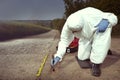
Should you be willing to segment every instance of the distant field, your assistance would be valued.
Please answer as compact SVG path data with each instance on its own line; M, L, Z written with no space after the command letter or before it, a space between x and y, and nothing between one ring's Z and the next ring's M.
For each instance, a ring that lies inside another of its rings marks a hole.
M19 38L32 35L44 33L50 31L51 29L47 27L43 27L43 26L30 23L23 22L13 21L8 21L4 22L0 22L0 41L11 39L15 38Z

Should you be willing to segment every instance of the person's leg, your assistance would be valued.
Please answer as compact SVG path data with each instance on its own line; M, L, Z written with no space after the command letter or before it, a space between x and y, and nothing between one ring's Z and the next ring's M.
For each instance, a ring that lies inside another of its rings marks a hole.
M103 63L104 60L110 47L111 43L111 28L107 28L107 30L103 33L99 33L94 35L94 39L93 40L91 53L90 58L91 62L98 64Z
M91 47L91 42L89 40L82 38L81 38L79 42L78 56L78 59L83 60L89 59L90 55Z
M101 72L100 68L100 64L102 64L105 59L107 55L108 50L109 50L111 42L111 29L113 28L107 28L105 32L101 33L100 32L94 35L94 37L92 47L90 58L90 60L92 64L92 74L95 76L100 76Z
M78 62L82 69L83 68L90 68L91 67L90 64L89 60L91 48L91 42L90 41L83 38L80 38L79 45L78 54L77 58L76 56Z

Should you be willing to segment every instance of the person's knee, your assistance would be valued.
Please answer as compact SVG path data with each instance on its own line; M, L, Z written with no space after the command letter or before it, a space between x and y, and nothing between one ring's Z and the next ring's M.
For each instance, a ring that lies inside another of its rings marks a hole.
M89 54L85 54L79 53L78 55L78 59L81 60L85 60L89 59L89 55L91 54L87 53Z

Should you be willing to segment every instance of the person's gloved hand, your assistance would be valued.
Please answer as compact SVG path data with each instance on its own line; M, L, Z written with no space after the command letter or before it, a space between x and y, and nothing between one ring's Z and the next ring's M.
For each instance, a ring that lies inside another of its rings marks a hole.
M105 31L107 28L109 24L109 21L106 19L102 19L98 25L96 26L98 27L97 32L105 32Z
M58 56L54 58L51 60L51 66L53 66L57 64L60 60L60 58Z

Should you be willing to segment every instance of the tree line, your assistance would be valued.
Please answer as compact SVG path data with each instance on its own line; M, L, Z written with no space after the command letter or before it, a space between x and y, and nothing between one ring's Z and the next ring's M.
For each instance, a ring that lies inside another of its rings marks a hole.
M61 30L63 26L65 21L69 15L77 11L78 10L88 7L94 7L106 12L110 12L116 14L114 15L118 15L117 16L120 21L120 0L63 0L65 9L64 15L62 19L54 19L52 22L54 28L55 26L55 29L57 29L61 31ZM119 29L120 31L120 26Z

